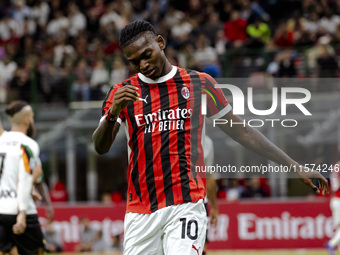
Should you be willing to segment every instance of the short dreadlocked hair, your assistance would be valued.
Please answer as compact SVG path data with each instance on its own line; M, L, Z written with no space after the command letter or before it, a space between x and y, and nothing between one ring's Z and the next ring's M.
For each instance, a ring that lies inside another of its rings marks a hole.
M121 48L123 48L139 39L140 38L146 33L150 33L156 36L157 35L154 26L149 22L142 20L138 20L129 24L125 27L124 27L120 33L119 42Z

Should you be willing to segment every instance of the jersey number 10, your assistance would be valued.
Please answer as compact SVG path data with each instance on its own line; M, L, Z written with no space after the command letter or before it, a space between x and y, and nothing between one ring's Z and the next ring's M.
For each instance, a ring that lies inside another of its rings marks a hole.
M182 223L182 231L181 238L184 239L185 239L186 234L188 238L192 240L196 240L198 236L198 224L196 220L189 220L187 224L187 218L180 218L180 220ZM194 235L191 234L191 229L193 223L195 228L194 233Z

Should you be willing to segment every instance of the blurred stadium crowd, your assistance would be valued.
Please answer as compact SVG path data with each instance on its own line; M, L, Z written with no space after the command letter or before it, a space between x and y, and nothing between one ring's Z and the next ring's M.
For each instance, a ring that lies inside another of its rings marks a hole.
M135 19L147 19L157 28L158 33L164 36L167 42L166 54L173 64L188 68L205 71L215 77L248 75L247 66L259 66L256 70L278 77L312 76L327 77L338 77L337 45L340 41L340 1L334 0L286 0L191 0L187 1L175 0L117 0L113 1L99 0L68 1L64 0L5 0L0 2L0 103L6 103L14 99L35 100L37 96L42 103L58 102L101 100L109 86L125 79L132 73L119 47L118 40L119 31L128 23ZM257 51L257 58L245 58L241 60L243 69L241 73L228 70L228 53ZM302 58L299 49L303 49ZM264 57L263 52L270 53Z

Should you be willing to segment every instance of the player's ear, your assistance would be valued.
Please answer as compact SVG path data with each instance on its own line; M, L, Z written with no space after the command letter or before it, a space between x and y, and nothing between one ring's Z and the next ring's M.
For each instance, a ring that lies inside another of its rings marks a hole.
M156 39L157 42L161 50L164 50L166 45L164 38L160 35L158 35Z

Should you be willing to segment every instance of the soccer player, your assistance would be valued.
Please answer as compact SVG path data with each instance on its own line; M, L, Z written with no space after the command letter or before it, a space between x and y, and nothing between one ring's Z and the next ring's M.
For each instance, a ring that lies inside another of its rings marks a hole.
M94 146L99 155L108 152L114 141L121 124L125 123L125 129L128 140L129 156L127 207L124 224L124 255L155 254L177 255L182 254L201 255L205 240L207 219L203 201L206 194L205 182L203 178L197 178L199 174L195 170L197 166L205 166L202 146L204 117L201 113L201 96L206 90L220 99L214 101L207 96L207 116L213 118L223 118L229 121L240 122L240 118L232 113L231 107L224 96L222 90L214 88L215 81L207 74L172 66L164 54L165 42L162 36L156 34L155 29L148 21L136 21L127 25L121 32L119 41L126 58L137 72L137 74L119 84L114 85L108 92L103 104L101 120L93 135ZM256 130L250 127L223 125L222 130L229 136L248 148L279 164L298 166L298 163L294 161ZM328 182L319 172L298 172L303 182L319 192L318 188L312 183L312 178L318 178L321 187L328 193Z
M12 127L11 131L2 133L0 137L0 236L0 254L8 252L15 246L17 247L19 254L43 254L43 237L38 220L37 211L33 200L31 194L33 179L33 173L40 162L39 156L39 146L34 140L30 138L34 131L33 110L26 102L19 101L15 101L6 108L6 114L9 116Z
M340 176L339 172L340 162L339 160L334 166L333 170L330 174L331 187L333 194L332 192L332 197L330 201L330 207L332 212L333 220L335 227L336 231L334 236L326 245L329 255L335 255L335 248L339 246L340 242Z
M33 173L33 183L34 185L32 191L32 197L33 195L35 201L43 201L46 207L46 215L48 222L52 222L54 218L54 210L50 196L48 187L44 180L43 179L43 172L42 168L40 164L36 164L35 169ZM1 122L1 117L0 120L0 137L5 131Z

